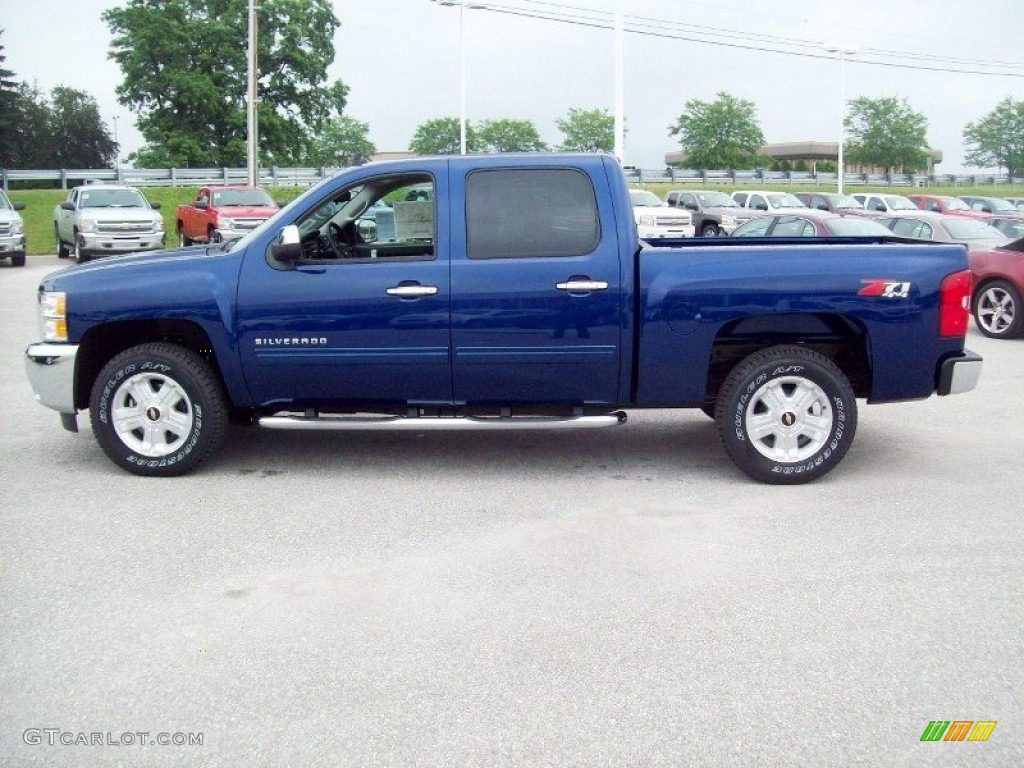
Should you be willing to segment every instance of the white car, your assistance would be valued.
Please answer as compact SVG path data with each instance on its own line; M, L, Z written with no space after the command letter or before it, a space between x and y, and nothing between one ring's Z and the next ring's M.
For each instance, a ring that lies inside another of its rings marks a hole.
M772 214L786 213L794 211L805 211L808 207L793 194L786 192L762 191L747 191L734 191L731 197L740 207Z
M630 190L630 196L639 238L643 240L654 240L670 238L690 238L695 236L692 214L687 210L670 207L653 193L645 190Z
M26 257L25 244L24 223L17 211L25 208L23 203L11 203L2 189L0 189L0 258L10 258L13 266L24 266Z
M866 210L895 214L904 211L914 212L920 210L916 204L904 195L872 193L858 193L851 196L862 204Z
M160 202L149 203L137 188L100 184L90 184L71 189L66 200L54 208L54 228L58 257L65 258L71 250L79 264L97 256L160 249L165 245L165 226L161 215L154 210L160 207Z

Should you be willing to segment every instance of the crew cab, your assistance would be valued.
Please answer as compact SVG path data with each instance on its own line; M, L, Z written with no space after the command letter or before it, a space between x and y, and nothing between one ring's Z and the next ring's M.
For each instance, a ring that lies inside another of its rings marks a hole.
M25 206L20 202L12 203L4 191L0 188L0 258L10 258L12 266L24 266L26 259L26 241L24 227L24 222L18 211L23 210Z
M139 190L132 187L102 184L90 184L72 188L64 202L54 208L54 230L58 255L62 259L73 254L77 262L83 263L97 256L161 249L165 243L165 229L162 217L154 211L160 208L160 202L149 203Z
M192 203L177 206L175 220L179 248L194 243L213 243L238 238L253 230L277 212L279 206L263 188L242 186L207 186L199 189Z
M88 408L96 441L117 466L143 476L184 474L210 455L222 439L230 416L268 429L345 430L557 429L611 427L625 422L625 408L693 408L714 416L726 454L749 476L767 483L799 483L822 476L836 466L852 444L858 420L857 397L880 403L969 391L979 378L982 359L964 348L971 278L963 245L891 243L888 236L795 241L683 238L653 248L638 238L627 184L614 157L597 154L526 154L407 159L352 167L312 187L243 239L68 268L44 277L37 299L43 338L26 349L26 369L38 402L59 412L64 428L77 430L77 411ZM365 214L390 202L391 229L365 225Z
M631 189L629 193L634 217L640 239L649 241L670 238L693 237L695 233L691 212L672 209L653 193L645 190Z

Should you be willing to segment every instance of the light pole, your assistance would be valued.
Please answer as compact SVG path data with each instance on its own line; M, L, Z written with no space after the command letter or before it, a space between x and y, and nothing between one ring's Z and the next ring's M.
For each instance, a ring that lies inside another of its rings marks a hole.
M437 4L443 6L459 6L459 37L460 59L460 113L459 117L460 133L460 155L467 155L467 127L466 123L467 117L466 95L467 89L466 83L467 79L465 24L465 12L467 5L466 0L431 0ZM472 3L468 7L473 8L485 8L481 5Z
M113 116L114 131L115 157L114 167L116 171L119 166L119 154L118 131L118 126L119 116Z
M625 164L624 151L624 18L622 11L622 0L616 6L614 18L614 148L614 155L623 166Z
M845 79L844 66L846 56L856 53L856 49L840 47L836 48L827 48L828 52L838 54L839 66L839 96L840 100L837 163L837 194L844 194L844 174L845 170L844 157L845 131L845 115L846 111L845 96Z
M257 146L258 140L256 104L257 100L257 29L256 0L249 0L248 5L248 75L247 98L247 178L249 186L255 186L257 179Z

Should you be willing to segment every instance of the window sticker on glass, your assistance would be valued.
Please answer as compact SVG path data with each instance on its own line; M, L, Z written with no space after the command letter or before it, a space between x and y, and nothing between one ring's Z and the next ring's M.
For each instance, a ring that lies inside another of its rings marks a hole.
M433 238L433 218L434 206L433 202L396 202L393 206L396 235L398 240L429 239Z

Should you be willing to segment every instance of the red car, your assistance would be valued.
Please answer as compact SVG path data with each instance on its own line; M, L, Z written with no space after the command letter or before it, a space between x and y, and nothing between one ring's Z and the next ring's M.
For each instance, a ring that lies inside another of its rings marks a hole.
M950 196L928 195L915 194L907 196L919 209L943 214L984 219L989 218L990 214L974 210L964 201L958 198Z
M976 324L984 335L994 338L1018 338L1024 335L1024 305L1021 300L1024 293L1024 237L999 248L988 250L972 250L968 252L969 263L972 274L972 310Z

